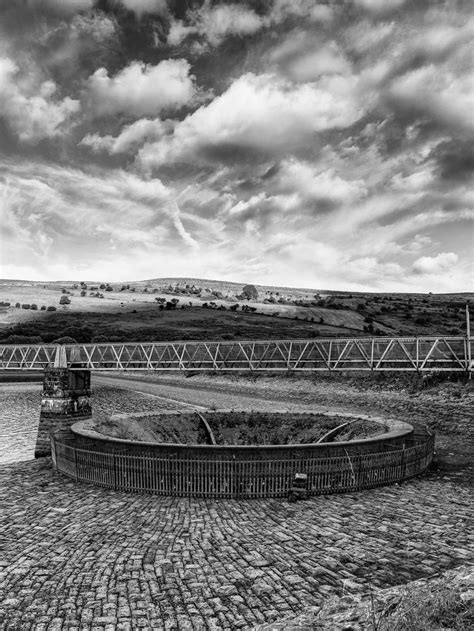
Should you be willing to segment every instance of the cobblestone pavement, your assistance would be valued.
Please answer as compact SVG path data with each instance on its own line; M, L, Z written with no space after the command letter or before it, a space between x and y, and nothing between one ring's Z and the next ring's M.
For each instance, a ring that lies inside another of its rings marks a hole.
M52 471L50 459L0 466L0 498L3 508L4 553L1 558L3 601L1 612L4 630L30 629L54 631L61 629L104 631L135 629L245 629L297 615L335 595L364 593L369 587L382 588L418 579L471 561L474 541L469 489L455 486L450 478L433 475L401 485L347 495L320 497L294 504L280 500L244 501L195 500L128 494L78 484Z

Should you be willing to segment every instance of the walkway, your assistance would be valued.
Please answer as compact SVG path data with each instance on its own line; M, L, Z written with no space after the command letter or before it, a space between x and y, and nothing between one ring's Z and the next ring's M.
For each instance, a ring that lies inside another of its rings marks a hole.
M319 497L292 505L280 500L248 501L204 501L126 494L78 484L52 472L50 459L0 467L1 504L5 507L3 531L5 550L1 562L4 599L1 611L6 629L119 631L129 629L248 629L258 624L288 617L323 602L328 596L367 591L369 585L379 588L402 583L466 563L472 558L473 534L469 492L465 487L456 487L448 476L422 479L398 486L348 495Z

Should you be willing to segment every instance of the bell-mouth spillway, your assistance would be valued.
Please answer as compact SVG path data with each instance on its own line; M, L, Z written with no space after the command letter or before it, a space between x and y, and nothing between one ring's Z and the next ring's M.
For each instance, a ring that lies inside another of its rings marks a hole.
M192 411L123 415L118 414L102 420L90 419L76 423L69 429L62 429L51 433L51 448L54 468L58 471L76 480L118 490L176 496L221 498L287 497L296 475L304 476L306 495L329 494L361 490L402 481L424 472L433 459L434 435L427 430L414 429L410 424L392 419L347 414L213 410L202 414Z

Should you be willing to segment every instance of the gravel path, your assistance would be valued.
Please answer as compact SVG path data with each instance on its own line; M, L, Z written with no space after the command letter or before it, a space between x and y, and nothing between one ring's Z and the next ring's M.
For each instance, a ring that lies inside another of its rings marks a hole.
M214 383L210 381L202 383L182 377L178 380L170 379L161 379L156 381L126 377L108 376L102 374L93 376L93 383L97 385L126 389L165 399L174 403L206 409L220 409L267 410L272 409L276 410L289 409L289 401L284 397L275 396L269 397L268 393L254 392L249 393L240 385ZM296 404L292 402L291 408L303 411L309 409L311 403Z

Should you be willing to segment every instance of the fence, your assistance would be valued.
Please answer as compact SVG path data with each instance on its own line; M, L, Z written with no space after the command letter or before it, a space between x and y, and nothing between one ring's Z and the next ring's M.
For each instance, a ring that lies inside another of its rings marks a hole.
M394 371L443 371L472 372L472 337L436 337L400 338L322 338L307 340L235 341L210 342L202 341L178 342L161 342L106 344L77 344L64 346L67 365L73 369L108 371L112 370L191 371L338 371L345 370ZM0 369L11 370L17 369L41 370L53 364L58 345L0 345Z
M435 436L428 431L413 432L400 438L399 443L385 443L382 435L379 441L355 441L344 443L272 447L227 447L168 445L142 446L138 444L128 445L112 441L97 441L84 439L63 430L51 434L51 447L54 468L72 479L118 490L185 497L242 498L281 497L288 495L295 473L306 473L308 477L308 495L337 493L362 490L402 481L424 472L432 461Z

